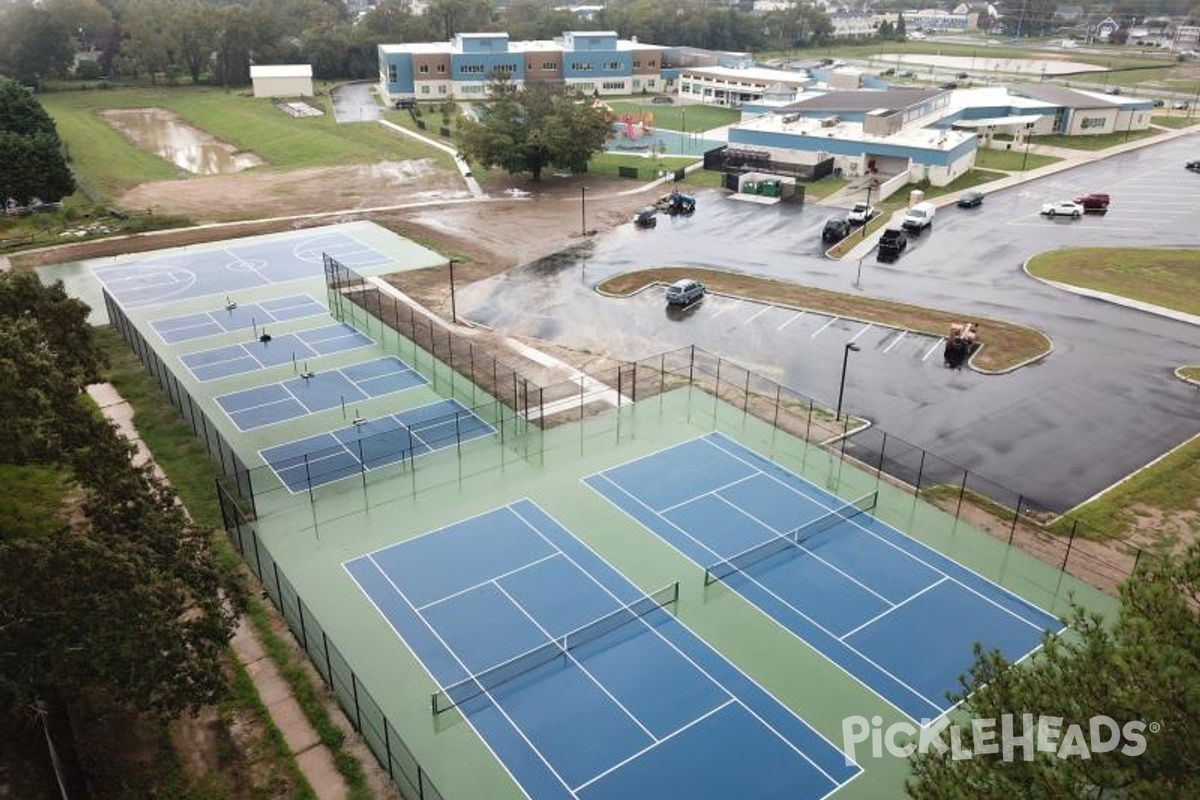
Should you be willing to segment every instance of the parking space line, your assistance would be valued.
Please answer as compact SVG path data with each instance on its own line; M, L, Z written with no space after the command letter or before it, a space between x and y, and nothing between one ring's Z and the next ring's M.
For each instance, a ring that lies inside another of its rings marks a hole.
M945 341L945 337L940 337L930 348L927 352L922 359L923 362L927 360L938 348Z
M745 323L749 323L771 310L772 306L770 305L764 305L764 307L744 321Z
M718 310L712 314L710 318L715 318L727 312L728 311L741 305L743 301L739 300L735 300L734 302L727 306L723 308Z
M886 354L901 340L903 339L908 332L907 330L902 330L899 334L882 352Z
M850 340L850 342L855 342L859 338L865 333L873 327L873 323L868 323L853 337Z
M836 316L829 320L826 324L822 326L813 333L810 338L813 338L821 332L827 328L840 319L840 317Z
M793 322L805 315L807 313L804 311L799 311L793 316L777 327L777 331L781 331Z

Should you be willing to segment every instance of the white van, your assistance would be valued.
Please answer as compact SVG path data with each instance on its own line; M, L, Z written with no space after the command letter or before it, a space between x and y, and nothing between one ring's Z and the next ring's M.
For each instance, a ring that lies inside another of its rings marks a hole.
M931 227L936 211L936 207L934 203L926 201L917 203L908 209L902 220L902 227L908 232L918 235L926 229Z

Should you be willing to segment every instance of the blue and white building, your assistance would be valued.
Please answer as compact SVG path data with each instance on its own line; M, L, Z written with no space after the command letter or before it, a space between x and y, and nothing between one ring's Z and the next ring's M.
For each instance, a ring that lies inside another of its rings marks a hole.
M621 39L612 31L570 31L553 40L511 41L507 33L464 33L447 42L382 45L378 47L381 92L386 100L413 99L421 101L485 98L491 78L497 72L507 74L518 87L537 82L572 85L589 94L622 95L663 92L667 86L662 67L663 47Z

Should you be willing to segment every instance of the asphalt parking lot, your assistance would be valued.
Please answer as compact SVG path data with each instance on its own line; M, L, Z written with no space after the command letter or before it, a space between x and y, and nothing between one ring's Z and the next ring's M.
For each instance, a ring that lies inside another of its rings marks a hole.
M854 338L864 349L852 356L847 376L846 406L890 432L1058 510L1073 506L1200 431L1200 392L1170 375L1177 365L1200 362L1200 330L1184 323L1062 292L1029 278L1020 267L1031 254L1060 247L1099 245L1198 247L1200 231L1191 210L1200 206L1200 176L1183 170L1184 161L1197 157L1195 135L1103 160L989 195L980 209L940 209L932 230L915 239L895 264L878 264L872 252L859 262L826 260L820 234L825 220L843 210L820 205L764 207L730 200L716 192L700 193L698 211L689 218L661 218L658 228L644 232L629 225L575 250L468 287L459 293L458 313L493 327L631 360L692 343L734 360L826 403L836 400L844 344ZM624 299L601 298L591 288L609 276L646 266L702 265L960 312L965 317L1006 319L1040 329L1053 339L1055 351L1041 363L1001 377L943 368L935 340L728 298L710 297L685 314L667 314L658 289ZM1108 214L1087 214L1081 220L1043 218L1038 212L1042 203L1095 191L1109 191L1113 199Z

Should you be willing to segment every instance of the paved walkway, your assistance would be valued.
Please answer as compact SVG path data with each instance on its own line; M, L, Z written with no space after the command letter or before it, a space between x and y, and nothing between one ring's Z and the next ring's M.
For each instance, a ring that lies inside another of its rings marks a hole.
M323 745L274 663L266 655L262 644L246 617L242 617L230 645L254 684L263 703L282 735L299 768L320 800L347 800L349 793L345 781L337 770L331 752ZM137 465L152 463L155 474L165 481L167 477L156 464L133 424L133 410L110 383L88 385L87 391L106 418L116 425L118 431L137 447L133 462Z

